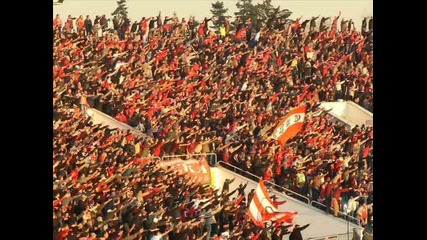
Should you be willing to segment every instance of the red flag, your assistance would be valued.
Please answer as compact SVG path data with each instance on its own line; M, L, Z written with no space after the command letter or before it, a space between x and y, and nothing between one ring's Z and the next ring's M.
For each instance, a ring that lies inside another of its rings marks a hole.
M291 110L279 123L273 133L272 138L278 141L280 145L284 146L284 145L287 141L288 140L293 137L299 132L303 129L306 110L307 107L304 105L305 106L298 107Z

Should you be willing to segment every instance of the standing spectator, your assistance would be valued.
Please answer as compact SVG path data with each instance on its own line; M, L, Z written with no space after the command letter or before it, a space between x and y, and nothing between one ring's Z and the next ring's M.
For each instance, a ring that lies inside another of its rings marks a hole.
M367 205L365 202L358 208L357 213L359 219L361 223L361 226L364 227L367 225L368 221L368 209L372 208L372 204Z
M138 26L140 24L136 21L135 20L133 24L132 24L130 32L132 33L136 33L138 30Z
M344 211L344 212L353 217L354 217L355 214L357 209L358 209L358 202L359 196L355 197L352 195L350 195L350 199L348 200L347 207Z
M53 22L53 25L54 29L58 29L60 30L62 26L62 21L59 14L57 14Z
M337 189L335 191L333 195L332 202L332 204L334 212L334 216L337 217L342 205L342 202L341 193L344 193L349 191L353 188L342 188L342 187L340 184Z
M333 190L333 189L341 183L344 181L338 182L333 183L331 182L329 176L326 180L325 189L325 204L326 206L325 213L329 215L330 209L333 205L332 206L332 202L333 194L332 196Z
M316 17L312 17L310 21L310 25L309 26L310 32L314 31L316 27L316 21L320 16L320 15Z
M231 183L235 181L235 178L231 179L225 179L224 184L223 182L222 192L229 192L229 187Z
M105 14L100 18L100 24L103 32L105 32L108 28L108 21Z
M91 20L89 15L87 15L86 20L85 18L84 24L86 32L86 35L90 35L92 32L92 20Z
M307 228L310 224L307 224L301 227L299 226L301 225L296 224L289 237L289 240L303 240L303 238L301 232L302 231Z
M325 31L327 29L326 22L329 18L330 20L330 17L322 17L319 25L319 32Z
M112 22L113 20L113 28L115 31L119 31L119 27L120 21L118 17L117 16L116 14L115 17L114 15Z
M76 21L77 31L79 35L84 35L85 30L84 26L85 27L84 21L83 19L83 15L80 15L78 19Z
M74 28L73 20L77 19L75 18L70 15L69 14L66 22L64 26L65 28L65 32L67 33L71 33Z

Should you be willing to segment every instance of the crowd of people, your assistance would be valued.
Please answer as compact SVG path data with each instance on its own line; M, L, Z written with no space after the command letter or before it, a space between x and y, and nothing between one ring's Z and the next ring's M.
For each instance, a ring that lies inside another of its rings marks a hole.
M373 127L358 126L350 130L342 123L332 121L318 102L342 100L354 101L370 111L373 106L373 31L373 18L364 18L361 30L355 29L352 21L342 19L338 27L339 15L331 19L322 17L318 28L315 17L305 20L284 21L275 15L265 21L236 18L233 31L227 18L217 33L208 26L217 19L206 19L197 27L193 18L187 19L152 17L133 23L128 19L112 18L112 26L104 15L95 19L69 16L63 25L59 15L54 20L53 82L54 126L54 228L58 239L140 239L145 236L149 239L159 239L163 235L173 239L209 239L229 234L231 239L263 239L267 233L255 227L241 216L247 204L239 198L231 199L228 192L216 193L181 177L174 171L157 169L155 163L141 164L141 158L179 154L216 153L219 161L227 162L308 197L327 206L325 210L329 214L331 208L335 217L344 211L361 220L361 225L372 232L373 196ZM280 119L291 109L302 104L308 105L305 129L282 146L269 137ZM138 136L92 124L81 111L88 107L95 108L141 131L142 135ZM285 225L275 228L270 233L285 234L305 227Z
M301 231L309 225L303 226L283 223L272 225L265 229L255 226L246 216L250 196L245 193L247 184L230 191L230 185L233 179L225 181L221 192L214 190L208 185L201 185L194 179L190 179L170 166L166 169L160 168L153 158L140 158L141 148L135 148L133 143L143 140L130 132L95 124L77 107L57 111L55 115L53 146L54 150L53 177L53 219L54 239L149 239L191 240L228 239L282 239L283 235L301 236Z

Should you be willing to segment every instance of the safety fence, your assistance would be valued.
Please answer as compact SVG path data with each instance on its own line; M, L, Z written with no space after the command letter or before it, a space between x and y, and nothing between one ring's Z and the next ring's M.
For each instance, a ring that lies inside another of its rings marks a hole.
M203 153L199 154L192 154L174 155L166 155L161 158L164 162L166 160L171 160L177 158L184 160L193 159L199 160L200 159L206 159L210 167L211 166L216 166L217 162L217 155L214 153Z
M361 240L360 236L358 239L356 236L359 235L355 232L349 232L351 233L346 233L330 235L326 236L316 237L307 238L307 240Z
M282 192L289 197L290 197L305 203L309 206L310 202L309 198L300 194L290 190L282 187L270 181L266 181L266 186L275 188L277 191L281 191ZM262 178L258 176L237 167L228 163L219 160L218 164L223 167L228 169L238 174L257 182Z
M283 192L287 196L300 201L304 203L308 206L325 211L326 209L326 205L312 200L305 196L280 186L272 182L268 181L267 182L266 186L270 186L274 188L279 191ZM218 165L254 181L260 181L261 177L244 170L233 165L219 160ZM338 214L338 217L354 224L360 226L360 220L344 213L340 211Z
M359 225L360 225L360 220L341 211L338 212L338 217L339 217L354 224ZM311 200L310 203L310 205L318 209L320 209L323 211L327 210L326 209L326 205L323 204L313 200ZM331 207L330 212L333 212L333 210Z

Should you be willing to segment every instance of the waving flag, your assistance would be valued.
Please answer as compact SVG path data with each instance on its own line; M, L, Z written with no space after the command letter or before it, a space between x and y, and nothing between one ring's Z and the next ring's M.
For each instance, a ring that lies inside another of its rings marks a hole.
M265 223L269 221L280 223L285 222L292 223L295 215L299 213L295 211L285 212L281 212L274 206L276 205L269 195L265 186L264 181L262 178L257 187L254 195L250 203L248 212L247 213L249 217L257 227L258 226L265 228Z
M304 106L298 107L291 110L279 123L274 131L272 136L271 137L279 142L279 144L283 146L287 141L288 140L293 137L299 132L303 129L304 120L307 106L306 108L305 104Z
M294 218L298 213L297 211L293 211L291 212L282 212L268 213L264 215L263 222L270 221L277 221L281 222L292 223L294 219Z
M269 194L264 184L264 179L263 181L262 178L257 187L254 195L249 206L248 215L249 217L253 222L256 226L265 227L264 222L266 214L267 215L273 213L278 212L278 209L274 206L273 201L269 196Z

